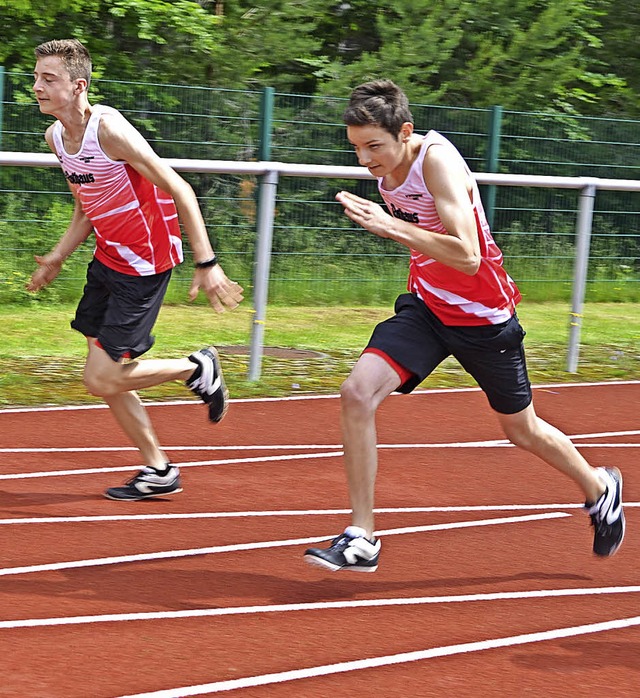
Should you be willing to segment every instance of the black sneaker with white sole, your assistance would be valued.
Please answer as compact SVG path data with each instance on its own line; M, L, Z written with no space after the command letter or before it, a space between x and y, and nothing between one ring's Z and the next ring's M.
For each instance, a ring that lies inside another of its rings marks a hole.
M110 488L105 491L104 496L113 500L134 501L182 492L179 469L171 465L165 474L161 474L153 468L147 466L126 482L124 486Z
M362 572L373 572L377 571L381 543L379 539L370 540L365 537L366 533L364 529L354 526L349 526L344 533L333 539L329 548L312 548L305 550L304 559L309 563L332 571L347 570Z
M594 528L594 536L593 551L596 555L604 557L611 556L617 551L623 540L625 532L625 518L622 503L622 476L618 468L603 467L596 469L607 489L594 504L584 504L591 518L591 522Z
M216 423L222 420L227 410L228 404L228 392L223 377L217 350L213 347L208 347L195 352L187 358L197 365L194 372L186 382L187 387L208 405L209 420Z

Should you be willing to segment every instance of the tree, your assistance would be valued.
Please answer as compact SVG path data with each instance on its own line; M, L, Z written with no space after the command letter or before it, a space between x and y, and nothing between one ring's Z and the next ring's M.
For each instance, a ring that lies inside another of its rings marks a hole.
M640 44L637 39L640 29L640 7L637 3L626 0L603 0L599 3L601 14L600 27L596 32L600 40L601 46L593 58L602 64L602 69L615 75L623 82L615 89L606 89L606 94L601 94L600 104L596 107L598 115L618 116L622 113L635 117L640 116Z
M550 0L532 3L528 0L443 0L436 4L428 0L396 0L391 8L378 6L373 10L378 46L371 50L363 50L356 59L345 63L337 59L333 65L335 80L322 85L322 91L329 92L339 84L342 91L355 83L381 76L391 77L405 88L412 101L463 106L484 107L497 103L509 109L579 111L582 105L597 101L603 86L614 92L623 88L623 83L608 71L598 58L602 51L603 40L598 37L600 12L590 0Z
M392 3L372 3L368 0L149 0L47 0L45 16L41 3L34 0L0 0L0 61L8 69L32 71L34 45L51 38L73 36L86 43L95 58L95 76L114 79L246 89L273 86L277 91L344 95L355 84L374 77L390 76L405 88L412 102L480 107L498 104L510 109L589 113L637 110L640 99L640 50L635 39L640 28L640 10L626 0L397 0Z

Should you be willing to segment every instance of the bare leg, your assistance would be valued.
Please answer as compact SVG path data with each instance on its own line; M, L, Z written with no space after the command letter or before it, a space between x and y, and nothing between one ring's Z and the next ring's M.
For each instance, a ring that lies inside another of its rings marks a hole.
M352 509L352 524L366 530L368 539L372 537L374 526L374 517L373 512L375 483L377 471L377 439L375 423L375 413L381 402L400 385L398 374L381 358L374 354L363 354L341 388L341 420L344 448L344 460Z
M118 362L114 361L103 349L96 346L94 338L87 338L88 344L88 354L84 372L84 381L90 393L102 397L143 389L164 383L173 380L187 380L196 369L196 365L187 358L159 360L136 360L126 363L122 360Z
M166 454L161 450L159 442L146 410L135 392L131 391L110 396L104 398L117 422L140 452L142 460L145 465L162 470L168 461Z
M605 490L605 486L593 467L586 461L566 435L536 415L533 404L519 412L511 415L496 413L506 436L512 443L535 455L573 480L582 489L587 502L595 502Z
M84 380L89 392L103 398L110 408L115 419L140 452L142 460L146 465L162 470L168 461L166 454L161 450L158 439L145 408L135 392L136 389L153 386L171 380L188 378L195 369L195 365L187 359L134 361L130 363L114 362L104 350L96 346L94 338L87 338L89 351L85 367Z

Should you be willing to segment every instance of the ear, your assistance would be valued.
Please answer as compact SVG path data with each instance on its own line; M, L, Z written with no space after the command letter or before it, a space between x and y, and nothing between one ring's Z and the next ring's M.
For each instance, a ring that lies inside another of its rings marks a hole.
M407 142L413 133L414 129L413 123L409 122L404 122L401 127L400 134L403 143Z
M80 94L87 91L87 82L84 78L80 78L75 81L76 85L74 89L74 94Z

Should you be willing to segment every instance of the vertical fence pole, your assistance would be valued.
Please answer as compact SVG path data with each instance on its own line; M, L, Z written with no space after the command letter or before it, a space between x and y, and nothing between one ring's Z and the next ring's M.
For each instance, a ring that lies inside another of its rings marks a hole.
M256 381L260 378L264 341L264 332L265 328L272 243L274 214L278 180L278 171L271 170L261 177L259 196L257 242L254 277L254 305L248 378L251 381Z
M582 323L582 313L586 289L594 206L596 191L596 184L592 181L586 184L580 191L579 205L576 226L576 253L574 269L571 311L567 366L567 372L576 373L578 364L580 336Z
M262 161L266 161L271 159L271 140L273 119L274 99L274 88L270 87L265 87L262 93L260 106L259 139L259 144L258 159Z
M4 101L5 79L5 70L4 66L0 66L0 149L2 149L2 145L4 129Z
M496 173L498 170L503 108L496 105L492 107L489 132L488 148L486 160L486 171L490 173ZM496 185L487 185L485 190L484 205L485 211L490 228L493 229L495 208L496 192Z
M260 177L257 206L257 236L254 262L253 295L253 318L252 322L248 376L249 381L257 381L260 377L264 343L264 338L273 232L273 222L278 180L278 172L270 171ZM271 158L271 140L274 99L274 88L266 87L262 94L260 110L259 160L268 162Z

